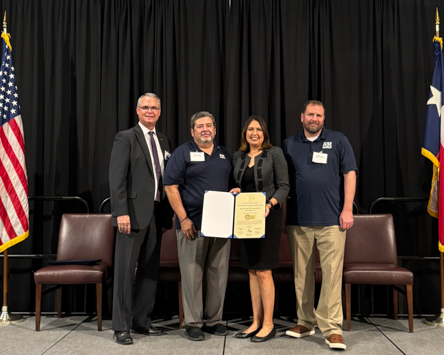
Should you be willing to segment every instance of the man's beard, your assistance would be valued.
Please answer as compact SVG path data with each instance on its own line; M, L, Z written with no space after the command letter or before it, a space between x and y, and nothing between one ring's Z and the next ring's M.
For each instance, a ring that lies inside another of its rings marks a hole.
M198 140L201 143L209 143L213 141L213 138L212 137L206 138L199 137Z
M310 126L310 123L306 124L305 122L304 125L304 129L310 133L313 134L319 133L322 129L323 128L323 124L319 124L318 126L314 127Z

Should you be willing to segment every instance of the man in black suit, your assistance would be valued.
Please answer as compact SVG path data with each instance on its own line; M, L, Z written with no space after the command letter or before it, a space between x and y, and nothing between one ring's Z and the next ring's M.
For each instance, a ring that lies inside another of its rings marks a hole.
M155 126L161 114L161 101L155 94L148 93L139 97L136 110L140 122L134 127L118 133L115 138L111 155L109 175L113 224L117 229L115 256L114 294L112 327L116 342L125 345L134 343L129 329L147 335L158 335L162 333L151 325L151 313L154 306L158 277L162 228L172 228L172 211L163 189L163 172L171 151L168 138L156 130ZM135 276L134 302L132 302L132 287Z

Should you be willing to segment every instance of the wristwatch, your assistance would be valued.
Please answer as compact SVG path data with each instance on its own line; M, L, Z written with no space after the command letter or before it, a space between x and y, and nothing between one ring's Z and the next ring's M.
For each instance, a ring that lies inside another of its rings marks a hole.
M270 205L270 209L269 207L270 210L274 208L274 206L272 202L268 201L266 204Z

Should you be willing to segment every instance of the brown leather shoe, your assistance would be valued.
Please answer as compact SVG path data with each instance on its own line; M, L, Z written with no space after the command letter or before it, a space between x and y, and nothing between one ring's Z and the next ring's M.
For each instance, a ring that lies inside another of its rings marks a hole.
M325 341L329 346L332 349L346 350L346 346L342 335L338 334L333 334L327 339L325 339Z
M314 335L315 334L315 330L314 328L312 329L311 330L302 325L296 325L295 327L286 331L286 335L297 338L302 338L308 336Z

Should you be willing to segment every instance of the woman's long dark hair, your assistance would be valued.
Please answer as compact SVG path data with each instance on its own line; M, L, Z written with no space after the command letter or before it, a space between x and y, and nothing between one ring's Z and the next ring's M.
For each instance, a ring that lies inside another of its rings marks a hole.
M261 150L268 148L272 146L270 142L267 126L264 120L261 116L255 115L251 115L248 119L245 124L242 131L241 138L241 145L239 149L240 151L244 152L248 152L250 149L249 145L246 139L246 134L248 127L252 121L257 121L259 124L262 130L264 136L264 140L261 146Z

